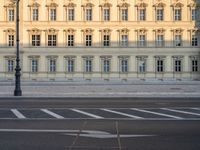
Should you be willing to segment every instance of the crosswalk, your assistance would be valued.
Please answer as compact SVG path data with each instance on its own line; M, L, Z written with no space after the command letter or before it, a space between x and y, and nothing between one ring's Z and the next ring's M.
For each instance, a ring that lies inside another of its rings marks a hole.
M200 120L200 108L195 108L189 107L187 108L41 108L43 109L37 108L32 108L34 109L28 108L22 108L4 109L0 109L0 120L5 119L17 119L21 120L36 119L69 119L107 119L138 120Z

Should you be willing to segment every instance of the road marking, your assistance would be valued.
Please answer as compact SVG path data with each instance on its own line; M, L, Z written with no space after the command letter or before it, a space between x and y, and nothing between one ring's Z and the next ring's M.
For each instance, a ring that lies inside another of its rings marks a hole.
M100 109L104 111L113 113L125 116L136 119L144 119L144 118L137 116L124 113L112 110L106 109Z
M38 129L0 129L0 132L19 132L36 133L61 133L65 135L72 136L77 136L77 132L78 133L81 131L79 130L54 130ZM95 130L82 130L80 134L79 135L79 136L84 137L95 138L104 139L113 138L117 138L117 136L118 135L114 134L108 132ZM127 138L134 137L132 138L142 137L146 137L157 136L155 135L138 134L120 134L120 137L123 138Z
M200 114L191 112L184 111L171 109L167 108L161 108L161 109L174 112L182 113L187 114L200 116Z
M104 139L117 138L117 135L115 134L79 134L80 137L84 137L95 138ZM130 134L120 134L120 138L132 138L130 137L134 138L145 137L151 137L156 135L144 135ZM63 135L77 136L77 134L66 133L66 134Z
M11 110L16 117L20 119L26 119L26 117L20 112L16 109L11 109Z
M178 119L184 119L184 118L172 115L161 113L151 111L140 109L135 108L131 108L131 110L133 110L142 112L149 113L162 116L173 118Z
M71 109L72 111L86 115L90 117L98 119L102 119L103 117L96 115L83 111L76 109Z
M200 108L190 108L196 110L200 110Z
M64 119L64 117L53 112L46 109L39 109L42 111L58 119Z

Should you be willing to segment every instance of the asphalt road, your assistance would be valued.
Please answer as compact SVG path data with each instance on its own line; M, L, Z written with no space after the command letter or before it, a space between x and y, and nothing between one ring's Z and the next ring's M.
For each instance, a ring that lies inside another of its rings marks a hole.
M27 99L9 100L10 99L0 100L0 150L200 150L200 101L197 99L169 99L84 99L67 99L49 99L41 100Z

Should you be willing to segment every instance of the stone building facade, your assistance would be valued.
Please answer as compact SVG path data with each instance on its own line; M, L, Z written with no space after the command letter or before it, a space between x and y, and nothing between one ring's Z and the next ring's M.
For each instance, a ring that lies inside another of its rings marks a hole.
M146 79L170 80L177 79L195 80L200 79L200 36L199 32L200 24L200 6L198 0L20 0L20 52L22 75L22 80L123 80ZM0 0L0 80L9 80L14 79L16 46L16 32L15 28L16 10L14 0Z

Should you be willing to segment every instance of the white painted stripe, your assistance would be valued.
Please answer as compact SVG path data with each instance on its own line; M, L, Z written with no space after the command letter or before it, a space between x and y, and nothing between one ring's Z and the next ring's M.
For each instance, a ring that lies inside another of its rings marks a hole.
M176 110L167 108L161 108L161 109L174 112L182 113L187 114L200 116L200 114L191 112L184 111L180 110Z
M161 113L151 111L140 109L135 108L131 108L131 110L133 110L142 112L149 113L162 116L173 118L178 119L184 119L184 118L172 115Z
M53 112L46 109L42 109L40 110L58 119L64 119L64 117Z
M16 109L11 109L11 110L16 117L20 119L25 119L26 117L20 112Z
M71 110L76 112L79 113L86 115L90 117L98 119L102 119L103 117L96 115L83 111L76 109L71 109Z
M196 110L200 110L200 108L190 108Z
M104 111L113 113L125 116L132 118L139 119L144 119L144 118L137 116L124 113L112 110L106 109L100 109Z

